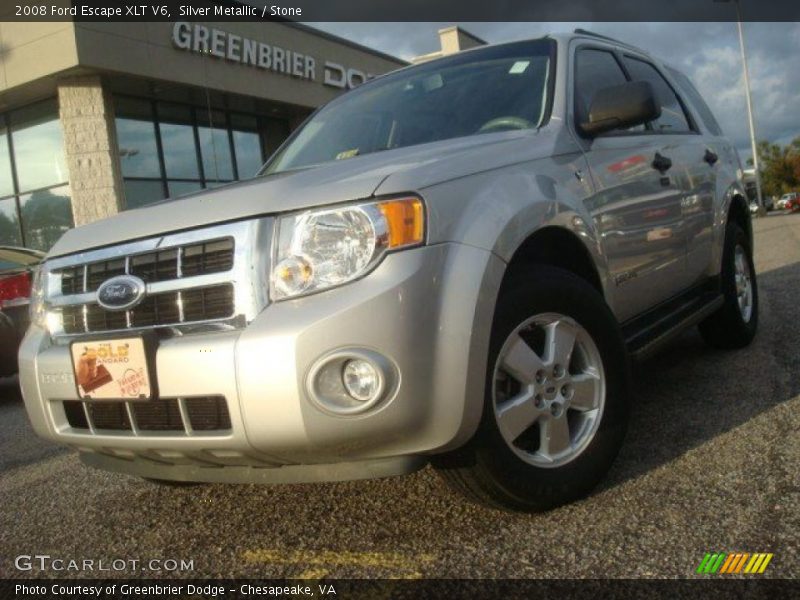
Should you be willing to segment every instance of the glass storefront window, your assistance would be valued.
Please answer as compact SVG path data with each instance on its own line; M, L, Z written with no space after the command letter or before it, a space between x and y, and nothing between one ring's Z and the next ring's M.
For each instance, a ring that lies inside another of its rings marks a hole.
M176 198L207 188L213 188L241 179L254 177L263 164L264 148L280 143L289 133L288 121L281 119L197 106L170 101L122 96L114 96L120 160L126 193L126 208L136 208L161 200L165 197Z
M239 179L246 179L254 177L263 163L260 138L258 131L258 123L255 117L244 115L231 115L232 135Z
M159 103L157 108L162 147L167 178L195 179L200 180L200 175L196 152L194 152L195 142L191 111L190 107L186 106Z
M231 181L234 177L231 150L224 113L217 111L201 111L197 112L199 138L205 178L210 181Z
M9 196L0 200L0 244L27 247L47 251L65 231L73 226L73 218L65 159L63 137L55 100L48 100L0 115L0 197Z
M8 134L1 121L0 123L0 197L8 196L13 194L14 190L11 167L10 152L8 144Z
M37 191L19 197L25 242L26 246L45 251L49 249L61 236L65 232L73 226L73 218L68 185Z
M0 244L14 246L23 246L19 221L16 204L16 200L14 197L0 200Z
M121 118L117 118L116 122L121 168L123 176L158 177L160 174L154 124L142 121Z
M177 198L203 189L201 182L189 181L168 181L169 195L170 198Z
M151 204L164 199L163 183L159 180L147 180L125 179L124 183L126 203L126 207L129 209L137 208Z
M47 101L11 113L11 132L12 132L19 191L23 192L48 187L69 180L65 162L63 138L54 101Z

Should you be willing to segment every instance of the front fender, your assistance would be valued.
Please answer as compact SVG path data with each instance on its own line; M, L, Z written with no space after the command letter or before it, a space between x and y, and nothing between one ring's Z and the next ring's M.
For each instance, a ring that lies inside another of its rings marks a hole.
M571 233L583 245L595 266L606 298L612 304L614 288L610 281L606 259L594 221L584 202L594 192L583 154L576 152L555 157L511 165L500 169L442 183L420 191L426 200L429 217L429 239L431 243L458 242L490 251L506 263L510 262L519 248L535 233L545 228L556 227Z

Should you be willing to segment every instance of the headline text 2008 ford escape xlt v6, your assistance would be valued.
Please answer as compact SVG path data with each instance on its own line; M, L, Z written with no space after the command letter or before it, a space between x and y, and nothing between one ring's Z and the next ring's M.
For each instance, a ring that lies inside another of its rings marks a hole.
M431 461L455 488L485 503L525 510L544 510L586 495L607 472L623 440L629 409L629 361L651 353L676 332L696 324L711 346L742 348L755 336L758 306L750 221L738 157L689 79L634 47L586 32L567 35L479 48L394 72L364 84L321 108L280 148L256 179L120 215L70 231L52 249L34 286L31 326L20 350L21 384L28 413L38 435L75 447L89 465L165 482L289 482L353 479L403 474Z

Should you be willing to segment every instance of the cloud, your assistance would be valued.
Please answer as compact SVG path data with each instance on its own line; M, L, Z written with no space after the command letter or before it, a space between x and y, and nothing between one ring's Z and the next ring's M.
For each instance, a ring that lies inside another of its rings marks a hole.
M460 26L492 43L537 37L551 31L570 31L576 27L581 27L622 40L642 48L686 73L702 93L724 130L739 150L743 160L750 156L749 130L747 123L743 76L736 23L549 23L527 22L493 23L465 23ZM758 138L785 143L800 135L800 71L797 67L800 54L800 23L746 23L744 27L753 94L754 113ZM311 25L357 42L406 59L437 50L439 46L437 30L455 23L315 23Z

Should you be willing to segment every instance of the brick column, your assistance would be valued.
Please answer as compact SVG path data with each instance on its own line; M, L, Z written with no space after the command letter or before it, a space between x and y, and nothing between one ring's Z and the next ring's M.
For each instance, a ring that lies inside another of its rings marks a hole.
M75 224L82 225L118 213L122 208L123 188L117 152L113 107L110 96L104 89L99 76L83 76L61 80L58 85L59 106L71 192L71 200Z

